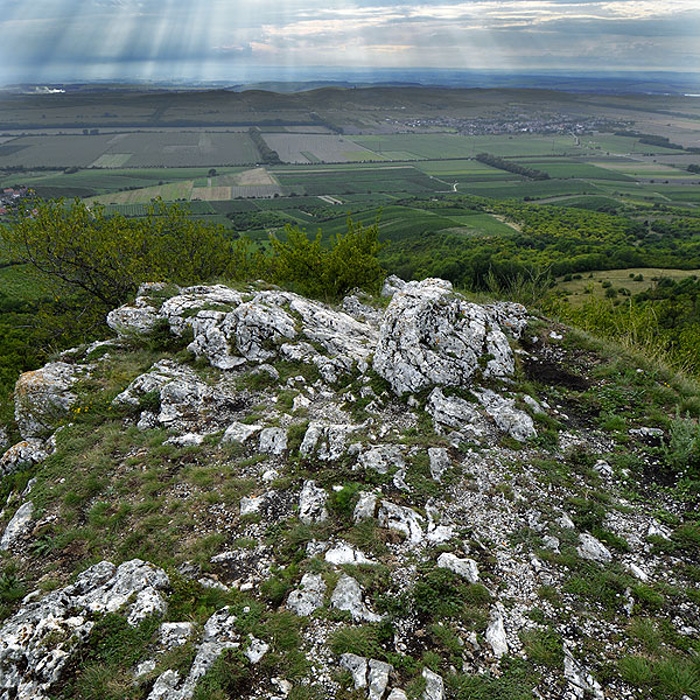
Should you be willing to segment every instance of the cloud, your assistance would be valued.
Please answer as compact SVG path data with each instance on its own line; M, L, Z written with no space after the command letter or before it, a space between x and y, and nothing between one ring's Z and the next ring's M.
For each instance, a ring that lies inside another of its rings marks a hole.
M41 4L6 0L0 18L0 66L27 80L42 81L42 75L55 74L58 66L90 67L94 75L111 65L147 63L153 72L159 63L167 70L190 63L194 69L219 61L224 74L228 61L266 64L480 68L510 68L579 66L583 63L621 69L652 65L663 68L700 68L700 43L691 39L700 35L700 8L696 0L548 0L445 0L414 2L403 0L216 0L200 3L175 0L42 0Z

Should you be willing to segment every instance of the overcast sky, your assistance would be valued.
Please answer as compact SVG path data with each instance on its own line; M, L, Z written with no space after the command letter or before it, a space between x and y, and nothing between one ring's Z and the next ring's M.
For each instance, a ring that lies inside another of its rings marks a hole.
M0 0L0 83L134 78L238 81L256 77L258 67L275 67L268 77L285 77L304 67L492 69L519 70L564 69L575 70L651 70L700 71L700 0L425 0L421 2L390 0L81 0Z

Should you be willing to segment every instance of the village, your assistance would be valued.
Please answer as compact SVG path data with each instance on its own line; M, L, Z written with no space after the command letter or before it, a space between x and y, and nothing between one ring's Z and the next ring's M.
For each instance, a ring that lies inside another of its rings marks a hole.
M0 193L0 216L4 216L10 213L16 206L19 201L32 193L31 189L25 186L4 187Z

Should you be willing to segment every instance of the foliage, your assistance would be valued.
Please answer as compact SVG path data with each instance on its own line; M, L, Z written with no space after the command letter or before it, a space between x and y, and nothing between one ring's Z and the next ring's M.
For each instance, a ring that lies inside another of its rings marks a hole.
M549 174L543 171L525 166L488 153L481 153L476 156L476 160L492 167L510 172L536 180L546 180L550 178Z
M353 289L359 288L368 292L377 292L385 275L377 257L379 252L378 225L365 226L348 218L346 233L335 236L329 249L322 247L320 230L314 238L310 239L305 231L291 225L286 227L286 241L271 237L272 251L270 267L273 282L290 287L304 295L329 300L339 299Z
M155 202L144 219L132 220L117 214L107 216L100 205L89 207L78 199L67 205L63 200L45 202L38 200L18 213L11 226L3 230L2 235L13 259L27 263L36 271L58 283L58 292L86 296L101 309L111 309L125 302L141 282L156 280L190 283L203 282L225 273L230 262L231 247L221 228L208 226L189 218L186 211L177 204L167 205L160 201Z

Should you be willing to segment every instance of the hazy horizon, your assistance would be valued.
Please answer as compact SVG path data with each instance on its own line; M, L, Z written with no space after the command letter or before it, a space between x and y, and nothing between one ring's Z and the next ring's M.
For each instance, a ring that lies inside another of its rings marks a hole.
M516 73L598 72L602 74L651 71L689 73L700 71L700 8L694 0L671 0L662 4L652 0L447 0L416 2L399 1L291 0L282 4L268 0L213 0L205 5L167 0L46 0L35 5L7 0L0 19L3 41L0 51L0 84L111 81L245 82L328 79L340 73L355 71L370 75L384 71L500 71Z

